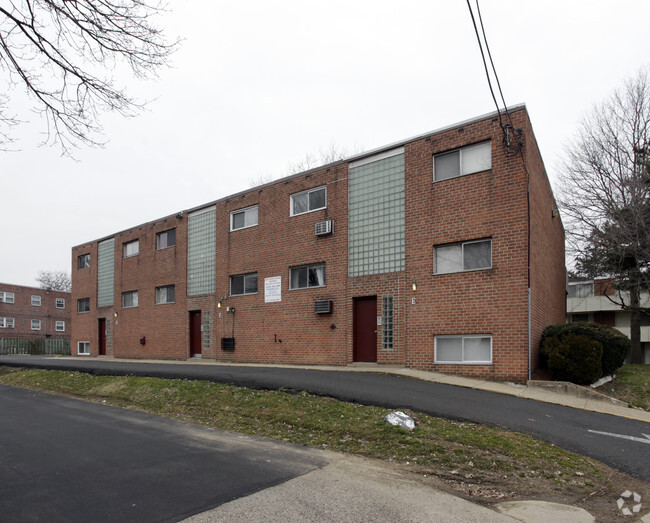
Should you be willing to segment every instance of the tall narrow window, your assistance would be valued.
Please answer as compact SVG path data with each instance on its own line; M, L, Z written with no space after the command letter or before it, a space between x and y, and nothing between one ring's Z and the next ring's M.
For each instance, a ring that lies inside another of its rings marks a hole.
M387 350L391 350L394 348L393 311L393 297L382 297L382 349Z

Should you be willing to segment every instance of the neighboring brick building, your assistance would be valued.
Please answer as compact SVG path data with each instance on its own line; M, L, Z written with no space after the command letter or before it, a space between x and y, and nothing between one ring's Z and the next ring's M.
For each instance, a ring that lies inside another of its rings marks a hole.
M616 293L612 280L607 277L593 280L573 281L568 283L567 298L567 317L569 322L587 321L612 326L630 338L631 312L624 309L606 296ZM640 340L645 362L650 364L650 317L644 314L640 314ZM640 306L650 308L650 294L643 291L640 295ZM629 301L629 294L625 291L623 295L626 301Z
M495 113L300 173L73 248L73 353L115 357L183 359L194 356L232 362L346 365L353 362L392 364L493 379L524 381L537 366L538 342L544 326L565 321L564 231L524 105L515 107L509 113L515 128L522 128L523 155L513 152L514 133L509 133L510 149L503 144L504 132Z
M28 347L24 340L44 340L48 342L39 350L44 351L46 344L49 352L61 352L62 345L69 346L71 327L71 293L24 286L0 283L0 353L28 351ZM50 343L54 340L65 340L66 344L58 343Z

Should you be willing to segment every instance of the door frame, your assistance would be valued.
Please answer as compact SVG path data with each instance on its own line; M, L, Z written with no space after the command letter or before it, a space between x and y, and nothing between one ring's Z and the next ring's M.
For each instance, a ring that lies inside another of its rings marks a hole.
M189 357L202 357L202 310L189 310Z
M106 355L107 345L107 318L98 318L98 356Z
M377 357L378 353L377 346L377 336L378 332L377 323L377 295L372 296L353 297L353 362L377 363ZM365 341L366 345L362 347L363 341L359 340L359 329L364 328L361 323L365 320L366 331L363 334L368 337ZM370 303L374 304L374 309L371 307L363 309L361 303ZM364 318L359 318L365 314L368 316ZM369 315L372 309L372 316ZM374 346L371 345L374 340Z

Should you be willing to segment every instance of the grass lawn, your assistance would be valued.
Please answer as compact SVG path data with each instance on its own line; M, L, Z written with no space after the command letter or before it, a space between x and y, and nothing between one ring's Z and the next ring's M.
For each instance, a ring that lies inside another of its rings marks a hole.
M638 365L625 365L616 372L617 377L613 381L598 388L599 392L626 402L635 407L650 411L650 365L636 364Z
M600 519L609 520L618 518L616 500L624 490L648 493L648 485L611 469L602 464L525 435L493 427L447 420L407 411L418 423L412 433L389 425L383 420L389 409L341 402L330 398L300 393L255 390L202 381L170 380L156 378L95 376L79 372L0 367L0 384L32 389L154 414L197 424L324 449L392 462L396 468L418 476L431 485L485 504L510 499L539 499L581 506Z

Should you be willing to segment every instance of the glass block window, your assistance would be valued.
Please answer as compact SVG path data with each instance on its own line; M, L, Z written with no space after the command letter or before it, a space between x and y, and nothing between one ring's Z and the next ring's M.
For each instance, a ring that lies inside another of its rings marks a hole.
M254 294L258 293L258 277L257 273L251 273L249 274L230 276L230 292L231 296Z
M393 297L382 297L382 349L387 350L392 350L394 347L394 332L393 309Z
M216 288L215 283L216 261L216 211L215 206L189 214L188 222L188 285L187 292L189 296L214 293Z
M210 311L203 311L202 317L203 321L202 328L202 333L203 349L210 349L210 342L209 344L210 336Z
M31 330L41 330L41 320L36 319L32 319L31 322Z
M230 230L233 231L258 225L258 206L257 205L235 211L231 213L231 225Z
M98 248L98 280L97 303L97 307L112 306L114 302L114 270L115 242L114 238L99 243Z
M31 298L31 305L34 306L40 307L41 305L41 296L36 295L32 295Z
M90 255L91 254L88 253L80 255L77 258L77 267L78 269L82 269L90 267Z
M81 355L89 355L90 353L90 342L88 341L79 341L78 344L78 354Z
M82 313L89 312L90 310L90 299L88 298L81 298L83 299L78 299L78 313Z
M434 156L434 181L438 181L483 171L491 169L491 142L485 142L479 144L466 147Z
M55 324L55 330L58 332L65 332L65 321L56 321Z
M56 298L56 303L55 307L58 309L65 309L65 299L63 298Z
M156 234L156 247L158 250L168 248L176 245L176 238L175 229L171 229L166 231L161 232Z
M472 335L470 336L435 336L435 363L458 364L466 363L477 364L492 364L492 337L488 335Z
M349 220L349 275L354 276L401 271L405 269L405 211L404 160L403 147L370 158L351 163L349 170L349 198L348 202Z
M440 246L434 248L434 273L441 274L486 269L491 268L491 239Z
M170 285L166 286L157 287L156 289L155 304L166 304L175 302L175 285Z
M137 290L133 291L122 292L122 308L129 308L138 307L138 291Z

